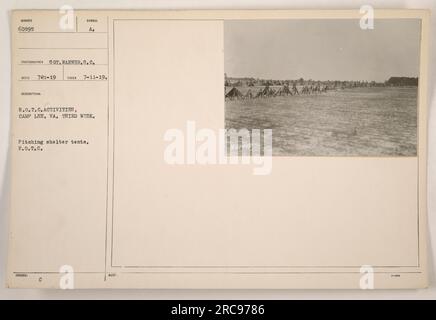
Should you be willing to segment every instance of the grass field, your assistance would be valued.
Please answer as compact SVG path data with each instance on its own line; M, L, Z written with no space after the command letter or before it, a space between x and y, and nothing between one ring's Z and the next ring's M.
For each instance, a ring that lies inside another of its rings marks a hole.
M273 155L278 156L415 156L417 151L417 87L373 87L347 89L312 95L286 96L245 100L226 100L225 121L227 129L273 129ZM242 93L246 92L247 88L239 88ZM259 88L253 88L252 92L257 92Z

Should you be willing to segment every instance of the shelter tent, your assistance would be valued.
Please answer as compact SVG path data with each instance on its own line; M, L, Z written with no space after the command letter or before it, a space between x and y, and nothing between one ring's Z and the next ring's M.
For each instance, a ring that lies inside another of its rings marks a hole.
M225 98L233 99L237 99L242 98L244 97L242 93L235 87L234 87L226 94Z
M273 96L274 96L275 92L273 89L272 89L267 85L262 91L262 96L268 97Z

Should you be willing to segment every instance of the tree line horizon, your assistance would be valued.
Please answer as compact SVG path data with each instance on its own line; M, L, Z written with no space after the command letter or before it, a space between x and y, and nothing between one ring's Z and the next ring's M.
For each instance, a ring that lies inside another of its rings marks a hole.
M378 86L418 86L418 77L391 76L390 78L382 82L363 80L317 80L300 78L292 80L288 80L266 79L250 77L230 77L225 74L225 87L245 87L265 86L300 85L302 86L316 84L322 84L336 87L341 86L353 85L360 86L367 86L371 87Z

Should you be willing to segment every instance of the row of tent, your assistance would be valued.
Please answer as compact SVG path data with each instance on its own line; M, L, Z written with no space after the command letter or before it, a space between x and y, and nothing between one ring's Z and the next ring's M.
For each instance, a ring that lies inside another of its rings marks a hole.
M313 86L305 86L299 91L295 85L291 88L286 85L275 90L267 85L262 89L255 93L250 89L244 94L239 90L235 87L225 94L225 98L233 100L236 99L246 99L259 98L281 96L307 94L327 92L328 88L327 86L319 86L321 85Z

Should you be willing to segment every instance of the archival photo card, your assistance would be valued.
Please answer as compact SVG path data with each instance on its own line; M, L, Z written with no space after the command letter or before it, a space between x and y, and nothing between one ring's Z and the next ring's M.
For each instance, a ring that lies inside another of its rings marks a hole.
M234 289L376 289L423 288L428 285L427 224L427 145L428 41L430 12L426 10L374 10L374 20L357 10L195 10L191 11L79 10L61 13L56 10L15 10L11 16L12 89L10 159L11 171L7 286L11 288Z

